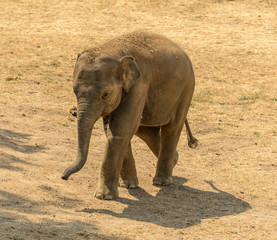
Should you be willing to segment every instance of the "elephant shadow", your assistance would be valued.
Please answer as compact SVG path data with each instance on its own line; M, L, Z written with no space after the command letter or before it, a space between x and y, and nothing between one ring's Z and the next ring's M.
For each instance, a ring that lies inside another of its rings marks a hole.
M30 154L35 153L39 151L43 151L47 149L43 146L33 145L28 145L24 143L29 140L32 136L33 135L22 133L16 132L8 130L0 129L0 138L1 146L4 148L9 148L21 153Z
M53 202L46 202L45 200L37 201L31 200L23 196L6 191L0 190L0 239L68 239L66 240L75 239L88 239L111 240L118 240L117 236L111 236L100 233L97 227L94 223L72 219L67 214L67 221L56 219L51 212L47 210L47 206L54 207L59 207L60 209L72 209L76 204L82 202L72 198L65 197L57 191L42 184L41 189L48 192L49 194L53 193ZM37 215L44 216L42 221L35 221L30 218L31 215L35 216ZM57 203L54 199L56 198L61 201ZM126 238L119 238L123 240Z
M19 166L14 166L19 164L24 165L28 165L37 166L36 164L25 161L14 155L6 152L5 150L8 149L12 150L13 153L17 152L21 154L31 154L39 152L43 152L48 149L47 148L43 146L25 144L32 138L32 135L8 130L0 129L0 146L4 150L0 151L0 159L2 160L0 163L0 168L16 171L23 171L23 168Z
M100 213L110 215L119 218L125 218L139 221L152 223L161 226L171 228L182 228L200 224L202 219L216 218L231 215L238 214L246 211L251 208L250 204L228 193L218 189L210 180L205 182L215 191L203 191L182 185L188 180L180 177L174 177L174 184L167 187L160 187L160 189L156 196L151 195L141 188L133 189L128 190L130 194L138 200L133 200L124 198L120 198L115 201L128 205L120 214L106 209L90 209L86 208L82 210L82 212L91 213Z

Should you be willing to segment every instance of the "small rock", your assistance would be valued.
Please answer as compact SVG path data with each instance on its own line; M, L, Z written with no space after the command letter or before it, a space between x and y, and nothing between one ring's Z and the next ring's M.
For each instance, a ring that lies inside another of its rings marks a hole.
M77 108L78 107L74 106L70 109L70 114L75 117L77 117Z
M7 76L6 81L14 81L18 80L18 77L8 77Z

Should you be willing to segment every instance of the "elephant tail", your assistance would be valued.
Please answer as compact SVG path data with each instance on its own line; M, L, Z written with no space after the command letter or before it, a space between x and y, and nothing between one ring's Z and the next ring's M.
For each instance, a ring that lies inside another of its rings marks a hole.
M188 145L190 148L196 148L198 145L198 141L197 139L193 137L189 124L187 118L185 120L186 129L187 133Z

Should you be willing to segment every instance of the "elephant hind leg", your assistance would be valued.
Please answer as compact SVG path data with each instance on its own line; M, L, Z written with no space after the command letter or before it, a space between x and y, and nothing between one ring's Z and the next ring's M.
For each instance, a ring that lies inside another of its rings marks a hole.
M160 154L157 165L156 174L152 182L156 185L170 185L172 182L172 172L174 167L177 163L178 159L178 153L176 149L182 128L177 129L173 131L168 131L167 127L163 126L162 131L162 137Z
M139 137L146 143L156 157L159 158L161 149L161 127L144 127L140 126L136 134ZM177 151L175 151L174 163L174 167L177 164L179 156Z
M161 141L161 138L160 127L144 127L140 126L136 134L136 135L140 138L146 143L153 153L157 158L159 157Z
M122 168L120 173L121 177L120 184L121 187L130 188L136 188L138 185L138 181L136 168L134 158L132 152L131 143L129 143L127 150L124 157Z
M180 101L175 113L171 120L168 124L161 127L161 147L160 154L158 160L156 172L153 182L156 185L170 185L172 182L172 175L173 169L177 162L176 159L176 150L177 146L183 126L186 120L186 116L189 108L192 96L194 85L190 85L185 91L180 98Z

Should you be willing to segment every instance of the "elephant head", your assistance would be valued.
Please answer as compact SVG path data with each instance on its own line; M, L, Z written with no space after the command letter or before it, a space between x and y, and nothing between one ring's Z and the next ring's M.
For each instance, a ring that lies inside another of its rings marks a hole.
M129 56L125 56L118 60L110 56L104 55L97 56L95 57L92 52L86 51L78 56L75 66L73 77L73 86L74 92L77 98L77 106L78 149L76 161L64 171L62 178L67 180L70 175L80 170L84 165L87 158L91 134L95 122L101 117L109 115L112 112L118 107L121 101L123 90L128 94L136 80L140 75L140 71L133 57Z

